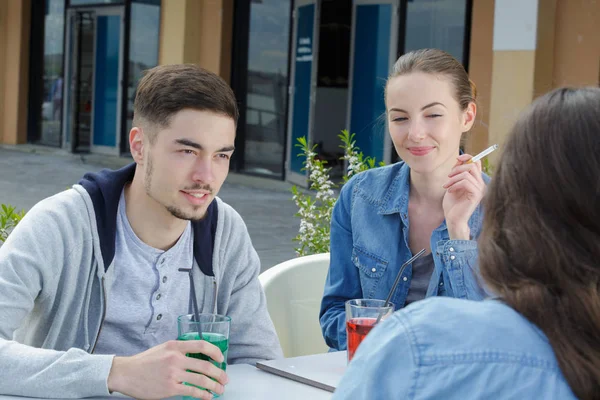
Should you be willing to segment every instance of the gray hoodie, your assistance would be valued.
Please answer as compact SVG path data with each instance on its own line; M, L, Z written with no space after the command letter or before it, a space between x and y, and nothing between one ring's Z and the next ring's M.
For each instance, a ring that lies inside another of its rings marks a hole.
M132 179L135 168L134 164L117 171L105 170L98 174L88 174L78 185L40 202L29 211L0 249L0 394L37 397L76 398L109 395L107 381L114 355L95 355L93 351L102 326L107 298L111 295L103 281L114 260L114 242L118 199L125 184ZM196 253L193 271L197 300L201 312L224 314L232 317L228 363L253 363L257 361L282 357L280 345L267 310L265 297L257 277L260 270L259 258L251 243L245 224L238 213L220 199L215 198L218 211L211 267L199 266ZM196 249L202 245L195 242Z

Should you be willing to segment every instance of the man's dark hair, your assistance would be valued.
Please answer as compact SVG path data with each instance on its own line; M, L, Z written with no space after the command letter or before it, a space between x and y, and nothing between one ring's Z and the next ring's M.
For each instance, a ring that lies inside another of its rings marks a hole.
M148 70L139 82L134 103L134 114L133 125L146 127L150 142L154 142L157 132L162 128L168 127L172 116L181 110L190 109L204 111L209 111L232 118L236 126L239 113L234 93L227 83L219 76L194 64L179 64L175 65L161 65ZM160 129L151 129L155 127Z

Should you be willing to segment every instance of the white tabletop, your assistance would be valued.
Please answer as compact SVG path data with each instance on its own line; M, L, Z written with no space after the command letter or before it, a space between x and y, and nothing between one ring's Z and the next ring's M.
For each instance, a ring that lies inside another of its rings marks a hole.
M227 368L230 383L226 385L225 394L219 398L224 400L259 399L272 399L303 400L307 399L316 400L320 400L331 399L333 393L269 373L248 365L234 365Z
M333 392L341 380L347 365L347 351L340 351L334 352L289 358L266 361L257 363L257 367L261 370L319 388Z
M227 366L227 373L229 377L229 382L226 386L225 393L218 399L227 400L258 400L275 399L298 400L302 399L321 400L331 399L332 393L260 370L253 366L240 364ZM33 398L0 395L0 400L16 400L33 399ZM114 399L122 396L113 396L111 397L98 397L89 399Z

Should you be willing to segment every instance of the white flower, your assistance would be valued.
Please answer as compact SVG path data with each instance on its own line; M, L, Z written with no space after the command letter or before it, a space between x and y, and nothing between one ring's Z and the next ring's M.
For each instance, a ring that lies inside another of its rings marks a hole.
M330 179L331 168L327 167L325 162L316 159L317 155L308 145L303 143L305 160L304 167L308 173L309 186L314 194L297 194L292 197L298 209L297 214L300 218L300 229L295 241L299 242L299 247L295 249L299 256L329 251L329 234L331 217L336 198L333 188L337 186ZM347 161L347 169L346 174L348 178L361 171L369 168L368 164L360 159L360 150L356 146L356 142L346 143L352 138L347 132L343 132L344 154L342 159Z

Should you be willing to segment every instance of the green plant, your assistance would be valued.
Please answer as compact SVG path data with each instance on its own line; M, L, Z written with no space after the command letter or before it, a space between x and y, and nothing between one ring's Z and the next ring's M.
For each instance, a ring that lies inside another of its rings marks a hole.
M491 177L492 175L493 170L493 166L491 165L488 157L487 157L482 160L482 171Z
M342 142L340 146L344 151L344 155L342 159L348 162L347 174L343 176L344 182L345 184L354 174L386 164L382 161L378 163L375 158L368 156L366 158L356 145L355 134L349 134L348 130L343 130L338 136Z
M310 192L301 192L296 185L292 187L293 198L299 210L296 216L300 217L300 224L299 233L293 240L300 244L295 250L299 256L329 252L331 216L336 199L334 188L338 186L331 181L330 175L331 169L326 166L326 161L320 160L316 151L317 145L309 145L305 137L300 137L296 145L300 150L299 157L305 157L303 170L308 171L308 179ZM339 146L345 151L342 158L347 164L346 172L343 177L344 184L355 174L368 169L384 165L383 161L378 163L373 157L365 157L356 145L355 134L350 134L347 130L343 130L338 136L343 144Z
M0 211L0 243L5 242L8 236L12 230L21 220L25 214L24 210L17 212L15 207L10 205L5 204L1 204Z

